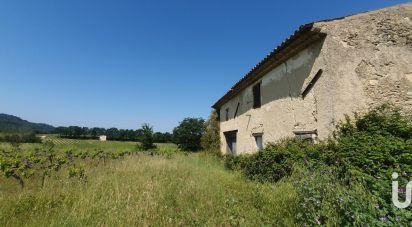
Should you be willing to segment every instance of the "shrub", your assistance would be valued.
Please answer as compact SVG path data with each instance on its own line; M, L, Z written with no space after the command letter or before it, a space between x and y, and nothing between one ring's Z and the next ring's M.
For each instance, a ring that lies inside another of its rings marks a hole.
M296 187L304 207L300 212L299 220L304 224L315 225L319 224L338 225L359 225L364 222L374 225L399 225L408 226L412 221L412 213L409 209L400 210L392 206L391 183L391 176L393 172L403 173L399 180L403 186L408 182L412 171L412 125L411 116L402 115L401 111L388 105L385 105L372 109L367 114L356 114L353 119L347 116L345 120L338 124L334 137L319 144L315 144L294 140L286 140L268 146L263 151L245 158L240 162L240 158L226 158L226 166L232 169L237 169L242 171L246 177L263 182L265 181L274 182L291 175L290 179ZM303 166L304 171L300 172L296 178L296 166Z
M142 125L142 135L141 142L142 143L138 144L138 150L142 151L146 151L151 150L156 148L156 146L153 141L154 141L153 136L153 127L146 123Z
M46 178L51 176L52 173L56 173L66 166L71 167L75 166L73 159L73 153L70 151L63 155L56 152L54 143L50 141L46 141L40 148L35 148L34 151L23 151L18 143L14 144L11 150L0 150L0 176L3 175L7 178L13 178L20 184L21 188L25 188L25 180L35 175L41 175L41 186L44 187Z
M393 172L403 173L399 180L405 185L412 171L412 125L409 116L402 115L400 110L387 105L383 105L363 115L355 115L355 121L353 122L347 117L345 121L341 122L335 135L337 145L333 149L338 165L343 166L347 171L350 176L347 183L352 184L360 183L370 190L376 199L379 212L378 218L384 223L394 225L408 225L412 220L412 212L404 210L400 210L392 206L391 183L392 179L391 176Z
M248 163L245 165L244 172L247 177L251 179L259 181L264 182L264 181L275 182L281 179L286 176L290 175L292 171L292 159L293 154L285 149L271 150L260 152L255 155L251 156Z
M236 156L232 155L226 155L225 157L224 155L224 160L225 168L231 170L244 170L251 157L247 155Z
M226 166L230 168L230 166L236 166L232 169L241 169L248 178L262 182L275 182L286 176L290 176L292 173L293 167L295 163L306 162L313 162L312 160L319 157L319 149L310 142L293 139L286 139L276 143L269 144L264 150L248 156L226 157Z
M0 142L17 143L40 143L42 142L40 138L35 135L34 133L29 133L31 134L11 134L0 137Z
M85 169L83 167L71 166L69 169L69 178L76 178L84 182L87 182L87 177L85 173Z
M215 154L220 155L220 126L218 118L218 115L216 111L213 111L210 116L206 123L204 135L201 138L201 146L204 150Z
M360 184L354 184L349 187L342 183L342 179L337 177L333 168L325 165L319 165L315 168L310 168L299 166L295 166L293 176L287 181L291 181L298 193L297 215L296 216L298 223L311 226L319 225L334 226L360 226L368 222L368 225L375 226L378 224L377 213L375 206L376 202L371 194Z

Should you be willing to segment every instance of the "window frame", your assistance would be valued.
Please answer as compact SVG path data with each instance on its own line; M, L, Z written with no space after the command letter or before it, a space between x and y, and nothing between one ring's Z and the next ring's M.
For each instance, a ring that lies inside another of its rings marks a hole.
M226 142L227 152L232 155L236 155L237 153L237 138L238 130L232 130L234 131L230 131L224 132Z
M261 133L256 134L252 135L254 136L256 146L259 151L264 149L263 134ZM258 139L259 137L261 141L260 140L260 144L258 143Z
M295 138L301 140L310 141L314 143L316 143L318 137L318 133L317 130L305 131L296 130L296 131L292 132L295 134Z

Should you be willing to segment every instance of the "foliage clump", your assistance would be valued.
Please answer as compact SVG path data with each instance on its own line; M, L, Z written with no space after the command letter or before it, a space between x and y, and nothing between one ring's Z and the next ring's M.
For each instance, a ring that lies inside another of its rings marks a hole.
M88 139L98 139L99 137L104 135L107 136L107 140L116 141L130 141L141 142L144 136L144 129L140 128L136 130L111 128L108 129L96 127L90 128L86 127L72 126L67 127L59 127L55 129L53 133L58 134L62 138L87 140ZM172 139L171 133L165 132L167 133L157 132L153 134L153 139L155 143L170 143Z
M155 143L154 145L154 140L153 135L154 137L153 127L150 125L146 123L142 125L142 139L140 144L138 144L138 150L142 151L146 151L155 149L156 147Z
M204 119L200 118L185 118L173 131L173 138L174 142L178 145L180 149L187 151L197 151L201 149L201 139L204 133L205 129L205 123Z
M0 142L15 143L40 143L42 142L40 138L38 137L33 133L28 133L30 134L6 134L2 136L0 136Z
M411 116L404 116L400 110L388 105L385 105L372 109L367 114L355 114L354 118L346 117L344 121L339 123L333 137L318 144L292 139L285 140L275 144L270 144L261 152L243 157L225 157L226 168L241 170L246 177L262 182L276 182L280 180L290 181L294 184L299 194L299 204L298 219L302 224L311 225L359 225L368 223L374 225L409 225L412 221L412 211L396 209L392 204L391 197L391 176L393 172L402 173L402 177L398 179L403 186L411 179L412 169L412 125Z
M203 150L216 154L220 155L220 144L221 146L220 139L220 123L218 117L218 113L214 110L210 115L208 120L206 121L205 126L205 130L203 135L201 138L201 146Z
M25 187L25 179L29 179L35 175L41 175L41 187L44 187L47 176L50 177L53 172L59 172L64 166L73 167L77 167L69 155L59 154L55 152L55 144L49 141L46 141L41 148L37 148L32 151L24 151L19 143L12 143L12 150L0 150L0 173L7 178L12 178L18 181L22 189Z

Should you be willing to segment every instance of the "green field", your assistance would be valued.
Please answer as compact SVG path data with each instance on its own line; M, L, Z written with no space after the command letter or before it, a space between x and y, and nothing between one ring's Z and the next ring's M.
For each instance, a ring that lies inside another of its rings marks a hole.
M200 226L221 226L294 225L292 205L296 197L293 187L287 183L273 184L259 184L247 181L238 173L226 171L221 160L204 154L176 154L171 157L138 154L115 160L110 160L106 165L84 162L88 182L84 183L67 178L64 174L51 177L46 183L44 188L40 188L38 180L32 179L26 188L20 189L18 184L11 179L0 178L0 226L165 226ZM77 141L54 139L58 149L133 149L136 143L120 142ZM30 149L38 145L24 145L24 149ZM173 147L169 143L159 147Z
M54 135L47 135L44 141L52 141L56 146L56 150L59 151L75 150L88 151L103 150L112 152L119 151L132 151L136 149L137 142L131 142L109 141L87 140L79 140L59 138L58 136ZM42 146L41 144L22 144L23 150L38 148ZM177 148L176 144L156 144L160 149ZM0 143L0 148L9 149L10 145L6 143Z

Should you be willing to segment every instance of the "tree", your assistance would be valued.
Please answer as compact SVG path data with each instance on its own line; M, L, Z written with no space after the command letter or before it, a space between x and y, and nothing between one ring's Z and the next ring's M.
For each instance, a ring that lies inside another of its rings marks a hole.
M143 130L142 129L138 129L134 132L135 134L136 140L140 142L142 141L143 135Z
M68 127L58 127L52 132L58 134L62 136L69 136L70 133Z
M166 143L172 143L173 142L173 138L171 133L167 132L163 134L165 142Z
M155 134L154 132L154 142L159 143L168 143L172 142L172 135L169 133L168 132L164 133L160 132L156 132Z
M147 123L146 123L144 124L143 124L141 129L142 131L142 137L140 147L139 147L140 149L145 151L150 150L156 148L155 144L153 142L153 127Z
M201 139L201 145L203 149L209 151L213 152L220 153L220 126L218 118L218 115L216 111L212 111L206 123L206 126L205 131Z
M96 139L102 135L106 135L109 140L126 141L137 141L141 142L143 138L144 134L143 130L141 128L137 130L112 128L108 129L96 127L92 128L73 126L69 127L59 127L54 130L54 133L58 134L62 137L73 139ZM168 133L157 132L153 134L153 142L163 143L172 142L172 134Z
M174 141L181 149L191 151L196 151L200 149L201 147L201 138L204 132L205 128L205 123L204 119L200 118L186 118L181 122L179 126L176 127L173 131L173 139Z
M106 134L106 130L103 128L93 127L95 128L90 129L89 132L91 136L91 137L96 138L102 135L105 135Z
M120 138L120 134L118 129L116 128L111 128L106 131L108 139L111 140L118 140Z

